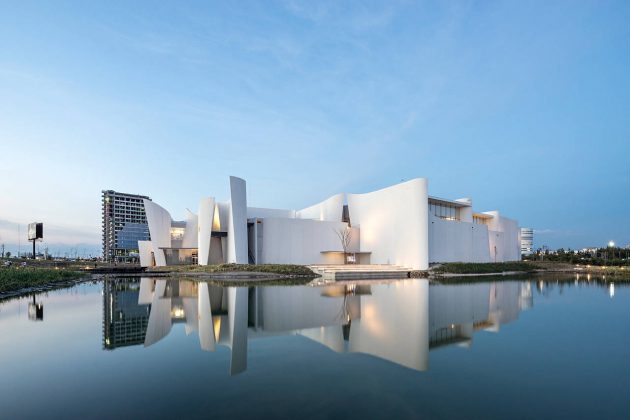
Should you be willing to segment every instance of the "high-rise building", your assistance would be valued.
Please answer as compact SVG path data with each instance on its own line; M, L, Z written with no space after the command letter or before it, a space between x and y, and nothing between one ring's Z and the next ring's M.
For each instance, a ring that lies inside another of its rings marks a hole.
M148 197L139 195L122 193L111 190L102 190L102 235L103 257L106 261L125 262L138 261L138 241L151 240L145 212L144 200L152 200Z
M533 252L533 241L534 233L532 228L521 228L521 255L531 255Z

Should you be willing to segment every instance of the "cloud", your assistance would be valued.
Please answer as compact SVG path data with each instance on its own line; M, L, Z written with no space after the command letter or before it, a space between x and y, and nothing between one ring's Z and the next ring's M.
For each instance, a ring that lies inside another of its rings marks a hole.
M346 3L334 1L330 2L318 2L308 1L290 0L284 2L285 9L298 18L304 19L320 25L330 25L359 32L387 27L392 23L400 8L405 2L392 1L383 3L382 7L368 8L361 2L348 7Z

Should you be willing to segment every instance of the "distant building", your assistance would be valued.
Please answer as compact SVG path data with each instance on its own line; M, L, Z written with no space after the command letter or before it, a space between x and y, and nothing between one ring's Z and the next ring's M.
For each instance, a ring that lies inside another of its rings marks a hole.
M533 252L533 240L534 234L532 228L521 228L521 255L531 255Z
M106 261L125 262L138 260L138 241L144 241L151 240L145 212L144 200L151 201L149 197L138 195L122 193L111 190L102 190L102 235L103 257Z

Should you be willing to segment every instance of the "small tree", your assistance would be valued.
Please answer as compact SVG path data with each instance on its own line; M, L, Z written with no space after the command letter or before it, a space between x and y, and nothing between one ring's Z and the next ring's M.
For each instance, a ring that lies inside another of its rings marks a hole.
M335 232L340 240L343 251L344 257L344 264L348 263L347 262L347 258L348 250L350 246L352 238L352 232L350 228L346 226L346 228L337 229Z
M10 258L11 256L11 252L9 251L7 251L5 255L6 255L6 258Z

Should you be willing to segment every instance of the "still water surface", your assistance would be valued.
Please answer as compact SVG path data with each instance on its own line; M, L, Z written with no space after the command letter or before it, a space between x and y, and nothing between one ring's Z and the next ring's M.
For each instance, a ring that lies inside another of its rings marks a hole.
M224 288L203 283L145 278L120 278L0 303L0 418L230 417L235 418L536 418L629 418L630 412L630 288L588 282L515 281L453 285L430 285L427 279L320 286L272 286Z

